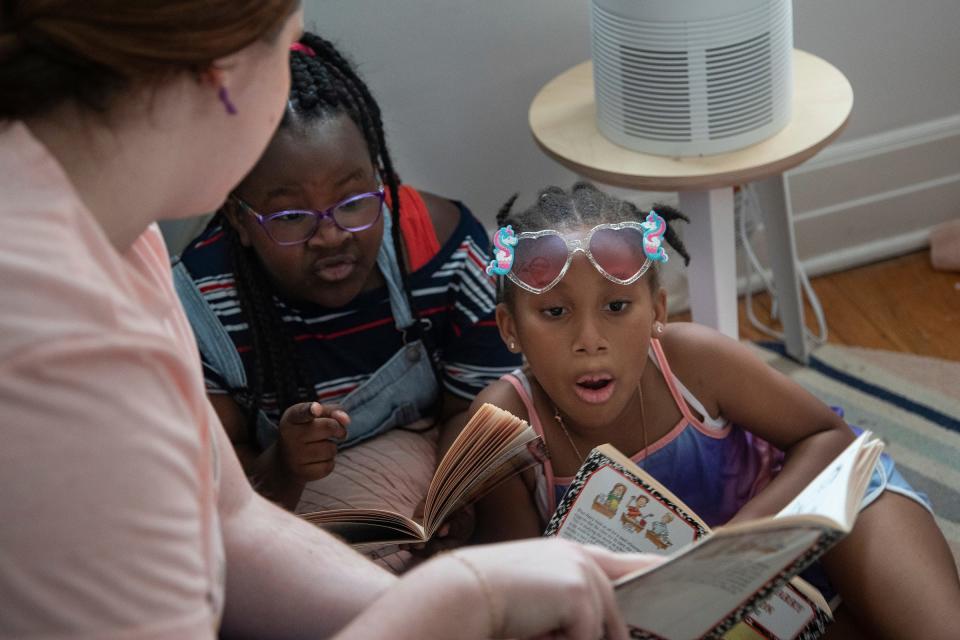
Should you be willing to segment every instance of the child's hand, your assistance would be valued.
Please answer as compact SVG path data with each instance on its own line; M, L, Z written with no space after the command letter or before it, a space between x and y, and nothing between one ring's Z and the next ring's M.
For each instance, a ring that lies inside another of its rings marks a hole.
M428 542L408 545L407 550L416 557L425 558L440 552L460 547L466 544L472 535L476 524L474 505L467 505L449 516ZM413 519L422 523L425 501L421 501L415 511Z
M280 458L290 473L305 482L325 477L332 472L337 451L337 445L335 441L346 437L346 427L350 422L350 418L344 411L333 405L326 405L316 402L306 402L290 406L282 415L279 426L279 450Z

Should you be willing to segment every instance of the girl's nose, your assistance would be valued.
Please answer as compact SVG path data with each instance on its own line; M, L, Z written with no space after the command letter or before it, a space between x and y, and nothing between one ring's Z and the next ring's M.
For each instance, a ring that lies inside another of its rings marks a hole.
M609 345L601 330L599 321L591 314L585 314L577 326L577 333L575 338L574 347L575 352L588 355L593 355L604 352L609 349Z
M339 246L349 237L350 233L339 228L330 217L325 217L320 220L317 228L313 235L307 240L307 245L314 248L327 248Z

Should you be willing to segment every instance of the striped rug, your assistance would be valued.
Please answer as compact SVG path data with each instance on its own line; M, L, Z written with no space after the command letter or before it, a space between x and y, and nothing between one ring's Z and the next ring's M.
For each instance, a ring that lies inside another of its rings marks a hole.
M868 349L822 345L815 350L809 366L802 366L784 356L782 345L775 343L752 344L761 358L796 381L827 404L842 407L849 423L872 431L881 437L904 477L916 488L927 494L932 501L939 525L949 543L960 567L960 362Z

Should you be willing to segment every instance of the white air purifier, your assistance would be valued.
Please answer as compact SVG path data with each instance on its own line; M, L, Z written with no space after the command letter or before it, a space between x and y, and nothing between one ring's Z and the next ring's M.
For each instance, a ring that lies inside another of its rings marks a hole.
M639 152L671 156L691 156L715 154L743 148L772 136L786 125L791 117L793 36L791 0L592 0L592 56L598 127L602 134L617 144Z

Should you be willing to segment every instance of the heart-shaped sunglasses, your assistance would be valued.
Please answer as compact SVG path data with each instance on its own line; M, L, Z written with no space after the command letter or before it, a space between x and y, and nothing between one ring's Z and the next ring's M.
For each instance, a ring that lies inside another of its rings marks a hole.
M667 262L668 256L661 245L666 223L656 212L651 211L643 222L633 221L598 224L581 237L571 237L553 229L515 234L511 226L501 227L494 236L495 257L486 268L487 274L504 276L518 286L534 294L541 294L551 289L562 279L569 267L576 252L583 252L596 269L607 279L618 284L630 285L644 275L653 262Z

